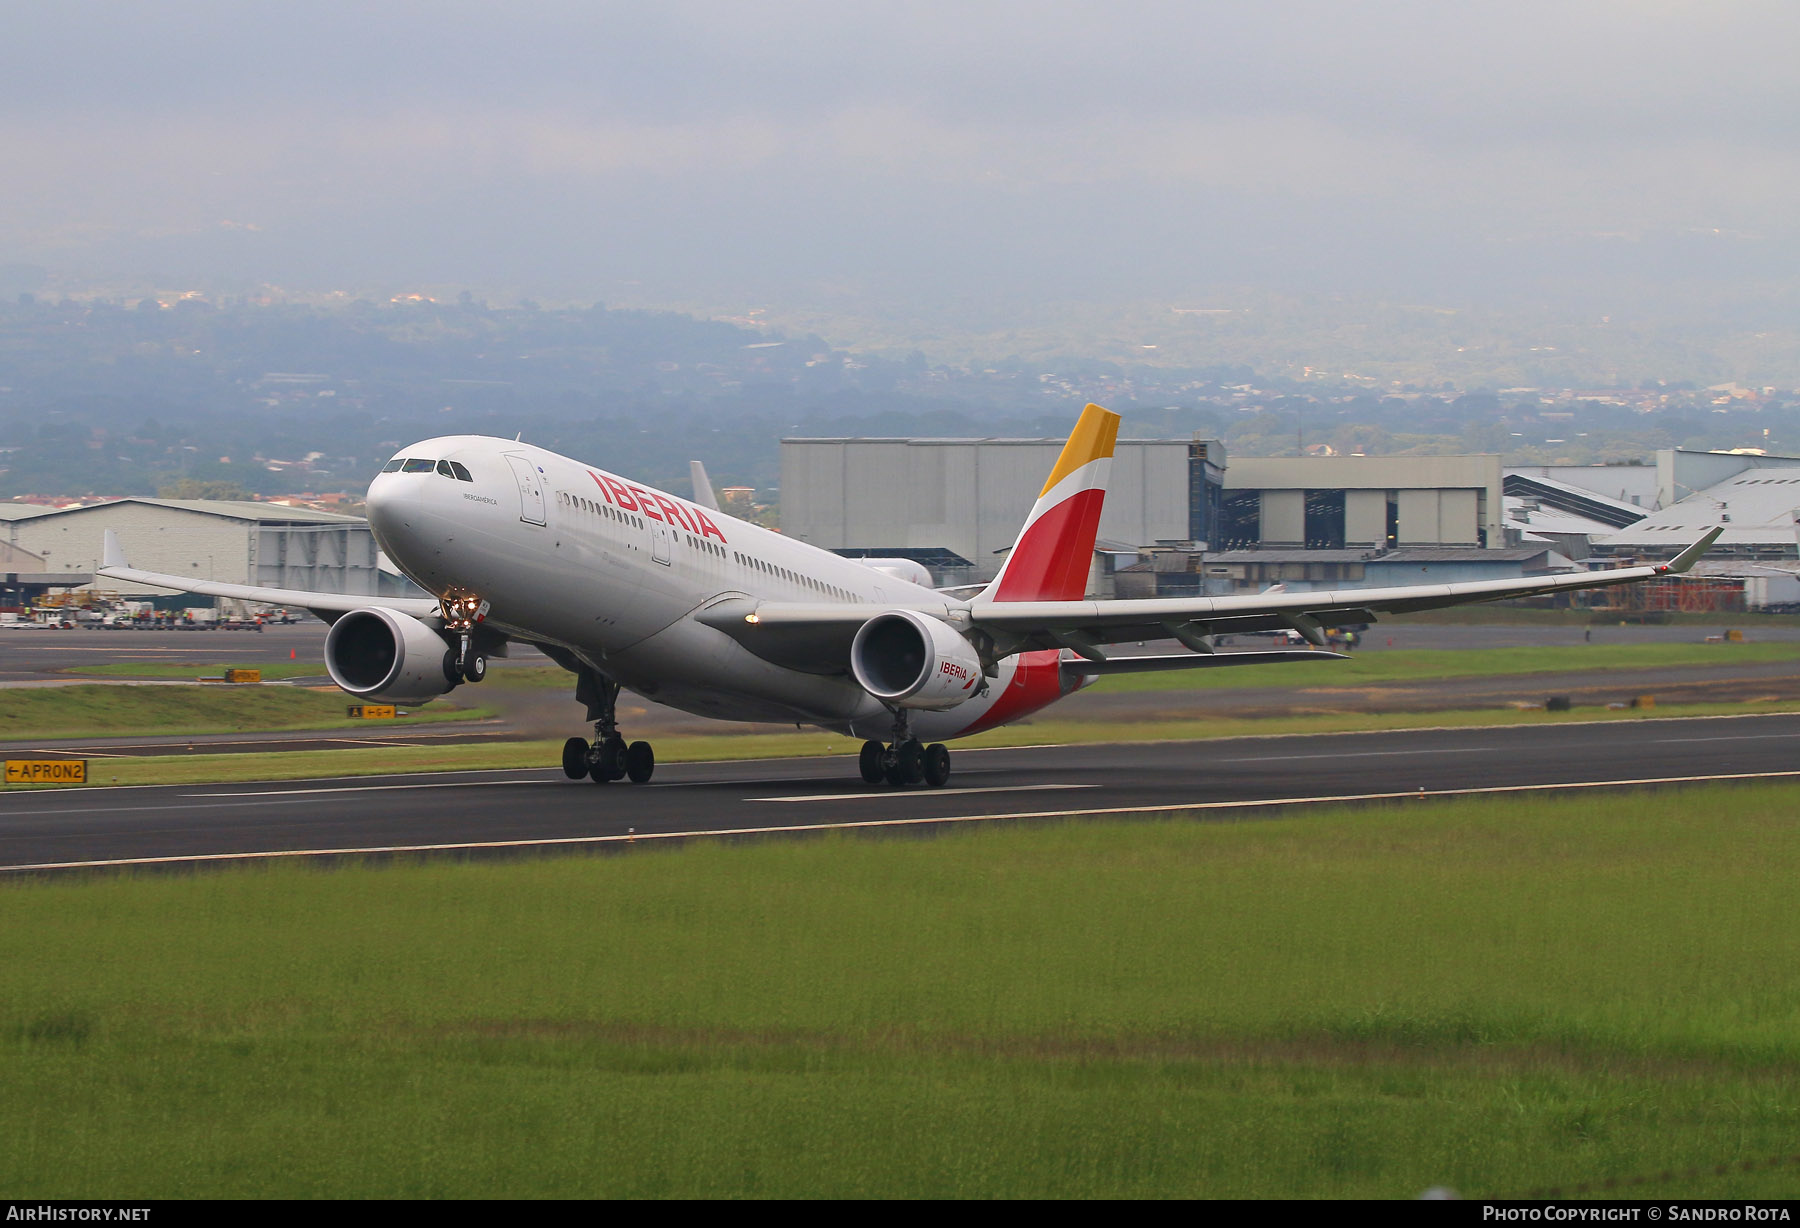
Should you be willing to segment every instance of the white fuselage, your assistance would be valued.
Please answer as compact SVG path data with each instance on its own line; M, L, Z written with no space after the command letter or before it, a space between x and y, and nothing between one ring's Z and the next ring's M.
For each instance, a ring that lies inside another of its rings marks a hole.
M723 598L750 598L762 601L950 608L943 595L859 563L531 445L480 436L452 436L423 441L399 453L395 460L432 461L433 468L382 472L370 485L367 508L376 541L401 570L434 595L473 593L489 602L488 626L516 638L559 645L628 688L660 703L727 720L802 722L878 739L890 733L892 714L847 675L848 661L820 661L814 673L774 665L692 615ZM926 740L950 738L1023 716L1065 693L1055 653L1030 653L1004 660L985 692L948 711L912 713L914 735Z

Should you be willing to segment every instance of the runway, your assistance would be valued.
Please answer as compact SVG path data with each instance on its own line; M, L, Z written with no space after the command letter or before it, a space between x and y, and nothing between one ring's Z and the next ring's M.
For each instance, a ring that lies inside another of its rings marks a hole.
M205 863L271 857L519 852L691 837L1056 819L1101 821L1125 813L1191 811L1231 818L1327 802L1519 790L1654 787L1713 780L1799 779L1800 714L1157 743L955 751L955 774L948 788L895 790L861 784L853 756L662 765L648 786L566 781L558 768L281 782L0 793L0 870L18 872Z

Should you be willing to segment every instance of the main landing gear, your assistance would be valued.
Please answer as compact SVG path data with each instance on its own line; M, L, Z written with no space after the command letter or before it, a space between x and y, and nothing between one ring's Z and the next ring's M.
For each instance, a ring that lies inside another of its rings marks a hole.
M586 704L595 729L595 738L591 743L579 737L569 738L564 744L562 760L565 775L571 779L589 778L596 783L606 783L628 778L635 784L650 781L655 765L653 749L646 740L626 744L616 727L616 701L620 689L618 684L583 668L579 675L576 698Z
M866 741L861 748L859 766L862 778L868 784L886 783L896 788L923 782L933 788L943 787L950 777L950 754L942 743L923 745L912 736L904 710L896 712L892 744L884 746L880 741Z

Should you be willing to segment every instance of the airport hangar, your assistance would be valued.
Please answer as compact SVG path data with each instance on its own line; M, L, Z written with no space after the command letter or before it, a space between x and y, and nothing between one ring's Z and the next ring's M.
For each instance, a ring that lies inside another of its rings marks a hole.
M1515 577L1555 565L1551 547L1508 534L1503 516L1502 471L1498 456L1245 458L1229 465L1221 442L1196 440L1118 440L1089 592L1109 596L1170 596L1257 590L1278 580L1360 584L1377 554L1371 582ZM1061 449L1062 440L797 438L782 440L781 524L784 533L845 554L914 558L944 584L982 583L994 576Z
M1497 455L1241 458L1231 463L1217 440L1119 440L1090 583L1090 595L1125 597L1217 595L1258 591L1276 582L1297 590L1521 577L1670 557L1716 523L1726 528L1712 555L1687 576L1602 595L1610 609L1712 611L1800 607L1800 459L1747 452L1659 451L1652 464L1503 467ZM793 438L782 441L781 519L784 533L848 555L907 557L925 564L939 584L980 584L995 575L1062 444L1052 439Z
M44 570L70 587L87 587L100 563L104 531L113 529L134 567L222 582L359 595L421 595L381 554L364 518L272 503L212 500L176 500L133 497L73 508L43 511L7 520L6 527L12 545L42 559ZM120 596L143 598L168 596L164 589L128 587ZM183 596L182 605L211 606L211 598ZM116 582L102 581L99 586L116 589Z

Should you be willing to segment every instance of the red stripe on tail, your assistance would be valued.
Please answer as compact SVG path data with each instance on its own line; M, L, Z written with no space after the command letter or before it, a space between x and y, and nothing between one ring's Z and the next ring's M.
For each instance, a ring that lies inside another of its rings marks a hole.
M990 599L997 601L1079 600L1085 595L1105 493L1104 489L1087 489L1074 494L1040 516L1021 537L1008 558L997 590Z

